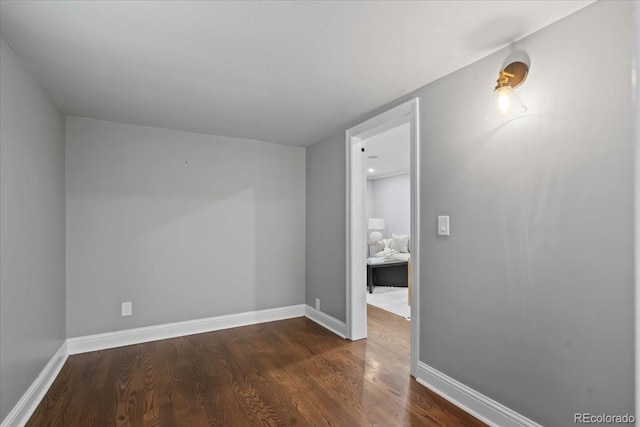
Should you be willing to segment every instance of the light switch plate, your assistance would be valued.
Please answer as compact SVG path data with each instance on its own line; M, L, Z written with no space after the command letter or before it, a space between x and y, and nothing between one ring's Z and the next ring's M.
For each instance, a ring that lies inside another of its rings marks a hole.
M451 235L450 234L449 220L449 216L438 216L438 235L447 236Z

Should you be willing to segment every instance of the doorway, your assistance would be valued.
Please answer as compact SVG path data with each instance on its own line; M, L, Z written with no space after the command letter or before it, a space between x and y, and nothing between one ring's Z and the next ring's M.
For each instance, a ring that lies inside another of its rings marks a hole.
M367 306L366 299L367 263L368 249L365 243L367 239L366 195L367 177L367 158L364 141L374 136L408 123L410 143L410 217L411 267L411 356L410 371L412 376L416 377L419 343L419 220L419 154L418 99L415 98L372 118L346 131L346 291L347 311L346 315L347 337L352 340L367 339Z

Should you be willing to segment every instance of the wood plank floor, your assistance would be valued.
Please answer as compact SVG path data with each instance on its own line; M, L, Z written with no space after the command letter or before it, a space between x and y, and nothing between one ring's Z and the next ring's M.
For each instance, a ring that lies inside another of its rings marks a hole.
M400 426L484 426L479 421L417 383L409 374L410 323L400 317L369 305L369 339L356 342L345 341L304 317L70 356L54 383L30 419L28 426L306 426Z

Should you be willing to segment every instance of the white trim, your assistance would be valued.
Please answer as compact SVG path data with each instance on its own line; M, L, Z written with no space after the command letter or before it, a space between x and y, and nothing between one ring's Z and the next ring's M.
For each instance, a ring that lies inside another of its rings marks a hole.
M345 323L335 318L308 305L305 305L305 316L318 324L329 330L342 338L346 338L346 334L347 330Z
M490 426L509 427L542 427L541 425L512 410L501 404L422 362L418 362L418 375L415 377L418 382L444 398Z
M0 427L8 427L23 426L29 419L61 370L68 356L75 354L112 348L158 340L250 325L298 317L308 316L305 309L312 308L303 304L193 320L91 335L66 339L35 380L0 425ZM322 313L328 319L332 319L345 330L344 324ZM321 323L325 328L332 329Z
M290 306L214 317L131 329L72 338L67 339L68 353L75 354L147 342L237 327L304 316L305 312L305 304Z
M411 144L410 145L410 155L411 163L410 168L411 214L410 218L411 224L410 236L411 242L411 320L411 338L410 373L415 377L417 373L419 357L420 325L420 256L421 249L420 240L420 147L419 120L419 101L416 97L410 107L409 118Z
M12 427L25 425L50 387L62 368L68 356L67 349L67 345L65 340L62 344L18 402L1 423L0 427Z
M347 335L350 340L367 339L367 321L366 298L366 263L367 253L365 249L366 235L367 231L365 226L366 220L365 204L366 194L366 179L365 164L366 158L361 151L363 147L361 137L352 135L350 129L346 133L346 172L347 176L346 203L346 249L347 261L346 270L347 274L346 285L346 291L347 311L346 315ZM362 286L350 286L351 283L360 283ZM361 244L352 244L352 242L361 242ZM359 260L354 262L350 260Z
M353 236L352 221L363 207L352 199L352 180L356 178L353 174L352 154L353 146L362 140L405 123L410 125L410 153L411 209L412 280L411 335L411 375L416 376L419 357L419 329L420 325L419 294L420 283L419 276L420 245L419 241L420 231L420 195L419 186L420 182L419 117L419 98L413 98L346 131L345 138L346 164L346 218L346 325L347 337L352 340L366 338L366 297L365 286L353 286L352 283L365 283L357 278L362 271L366 271L365 257L357 257L358 250L365 245L353 244L351 242L366 242L366 236Z
M393 177L410 174L410 169L401 171L397 172L394 172L386 174L373 176L367 176L367 180L375 180Z

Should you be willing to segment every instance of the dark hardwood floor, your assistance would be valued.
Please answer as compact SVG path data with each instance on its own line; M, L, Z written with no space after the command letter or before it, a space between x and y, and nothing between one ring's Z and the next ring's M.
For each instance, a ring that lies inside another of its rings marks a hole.
M356 342L344 340L304 317L70 356L54 383L30 419L28 426L245 426L253 425L308 426L361 426L368 425L391 426L407 425L422 426L484 426L480 422L419 384L409 376L409 351L410 323L400 317L369 305L369 339Z

